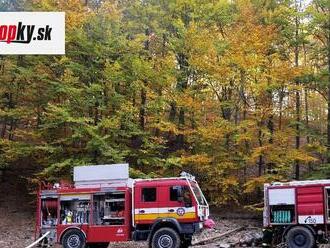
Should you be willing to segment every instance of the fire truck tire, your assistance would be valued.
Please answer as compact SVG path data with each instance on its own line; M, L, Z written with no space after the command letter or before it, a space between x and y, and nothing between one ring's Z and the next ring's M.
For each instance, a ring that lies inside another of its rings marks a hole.
M300 226L296 226L296 227L291 228L288 232L286 236L287 242L289 248L311 248L315 246L315 238L311 231L305 227Z
M163 228L161 228L155 232L152 238L151 244L151 248L179 248L181 243L180 237L179 235L174 229L165 227Z
M66 231L66 232L63 236L62 240L62 244L64 248L84 248L86 247L86 243L85 238L82 232L78 230L74 229L73 229Z

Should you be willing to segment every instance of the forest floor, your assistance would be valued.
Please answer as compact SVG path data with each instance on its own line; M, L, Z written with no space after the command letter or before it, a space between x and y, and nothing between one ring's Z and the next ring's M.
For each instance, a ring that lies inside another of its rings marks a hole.
M215 229L209 230L205 230L201 233L194 236L193 240L193 244L199 241L205 240L208 238L215 237L221 234L237 228L244 228L236 232L230 234L224 237L199 244L194 245L191 247L198 248L219 248L242 247L256 247L260 244L260 240L262 236L262 232L260 220L252 219L225 219L218 216L212 216L216 223ZM146 248L147 244L144 242L139 243L133 242L127 242L123 243L111 244L110 243L109 248Z
M23 248L34 242L35 216L35 210L34 206L35 196L28 193L28 182L24 176L31 175L31 171L27 171L22 168L14 168L6 171L0 182L0 248ZM206 238L214 237L220 234L243 226L245 228L220 239L213 240L204 244L193 246L197 248L228 248L232 246L255 246L254 240L260 239L261 235L261 230L262 224L260 219L247 217L246 214L239 213L233 216L231 211L224 210L214 211L215 215L211 217L216 221L216 226L214 230L205 231L193 238L195 243ZM114 248L132 248L137 247L142 248L148 245L144 242L127 242L123 243L118 243L110 244L109 247ZM21 177L17 177L17 170L20 170ZM238 218L241 214L242 218Z
M31 173L23 168L13 168L9 170L6 170L4 175L0 179L0 248L23 248L31 243L34 239L34 227L35 229L34 221L35 211L33 205L34 197L28 193L28 182L25 176ZM21 177L17 177L17 171L21 169L20 173Z

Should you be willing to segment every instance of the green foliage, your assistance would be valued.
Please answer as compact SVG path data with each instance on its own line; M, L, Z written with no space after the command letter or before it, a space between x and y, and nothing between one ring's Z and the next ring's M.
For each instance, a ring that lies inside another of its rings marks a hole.
M314 180L315 179L329 179L330 177L330 165L328 164L321 164L317 166L317 167L314 172L309 173L306 177L306 179Z

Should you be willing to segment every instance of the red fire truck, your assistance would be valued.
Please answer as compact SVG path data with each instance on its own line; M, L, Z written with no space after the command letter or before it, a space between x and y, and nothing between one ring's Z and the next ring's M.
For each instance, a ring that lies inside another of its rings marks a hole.
M291 248L309 248L313 247L318 243L328 243L327 239L329 234L328 230L330 222L330 180L314 180L310 181L298 181L279 183L265 184L264 189L264 239L263 244L266 246L272 243L286 243Z
M42 188L38 195L36 230L37 237L49 232L48 236L41 241L41 246L57 243L62 244L64 248L79 248L95 246L107 246L109 242L148 240L150 248L173 248L186 247L190 245L193 234L201 230L209 215L209 208L206 200L194 177L186 173L176 178L142 179L128 179L128 164L115 165L81 166L74 168L74 185L54 184Z

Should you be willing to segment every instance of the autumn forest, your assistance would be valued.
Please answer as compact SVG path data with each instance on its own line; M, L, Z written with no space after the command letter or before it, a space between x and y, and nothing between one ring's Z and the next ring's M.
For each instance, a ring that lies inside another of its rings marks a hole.
M66 11L66 56L0 56L0 168L6 169L15 164L29 163L39 168L31 177L31 183L41 180L54 181L71 178L72 166L129 162L131 177L177 176L183 170L195 175L211 204L254 204L260 202L264 183L274 181L330 178L330 2L326 0L86 0L60 0L0 1L0 11Z

